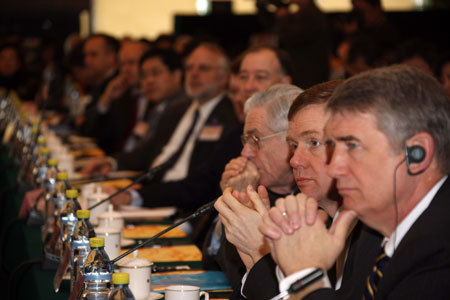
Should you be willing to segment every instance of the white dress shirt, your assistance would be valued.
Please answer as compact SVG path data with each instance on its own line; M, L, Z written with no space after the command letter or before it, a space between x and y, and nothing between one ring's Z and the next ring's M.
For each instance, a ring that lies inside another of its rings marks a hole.
M198 101L194 101L183 116L175 130L170 140L163 149L159 156L157 156L153 162L151 167L155 167L167 161L180 147L193 121L195 111L199 109L199 117L194 129L185 146L180 156L173 167L166 172L163 179L163 182L181 180L187 176L191 157L195 143L206 121L209 117L212 111L223 97L223 95L221 94L200 106Z

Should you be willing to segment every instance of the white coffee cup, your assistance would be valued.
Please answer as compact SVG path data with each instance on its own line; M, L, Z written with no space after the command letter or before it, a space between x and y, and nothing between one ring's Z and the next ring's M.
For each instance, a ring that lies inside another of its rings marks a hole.
M120 272L129 273L130 279L129 286L136 300L143 300L147 299L150 295L151 291L151 267L153 263L145 259L141 258L137 258L138 251L134 251L134 258L127 257L118 262Z
M58 159L58 169L62 171L66 171L68 173L68 177L71 178L73 178L74 172L74 157L72 154L68 153L63 153L65 154L58 154L54 157Z
M88 207L91 207L109 196L108 194L102 192L101 186L97 186L96 188L96 192L88 196ZM92 224L97 225L98 221L97 217L103 213L107 211L108 207L108 201L90 210L90 220Z
M86 184L83 184L81 187L81 196L82 206L86 207L87 209L88 205L88 197L96 191L97 186L99 186L99 184L97 183L90 183Z
M172 285L165 288L165 299L168 300L198 300L201 298L200 297L204 296L204 300L209 300L209 295L208 293L204 291L200 291L200 288L196 286L184 285Z
M114 205L110 204L108 206L108 210L97 217L99 227L113 227L119 229L122 233L124 225L124 219L120 213L116 211L113 210L113 206Z
M96 236L99 237L104 237L105 241L105 246L104 248L106 252L111 260L119 256L120 254L121 247L120 246L121 239L120 235L120 231L116 228L110 227L109 228L103 227L97 227L96 229L95 227Z

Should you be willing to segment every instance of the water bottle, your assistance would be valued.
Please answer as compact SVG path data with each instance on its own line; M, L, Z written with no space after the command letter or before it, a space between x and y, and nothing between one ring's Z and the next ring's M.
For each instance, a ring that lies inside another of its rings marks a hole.
M45 251L52 253L60 258L62 255L62 237L61 214L64 208L66 201L66 190L70 190L70 186L68 182L68 176L67 172L58 172L57 177L57 181L55 186L55 190L52 196L53 208L53 216L55 221L53 225L53 233L57 236L46 246Z
M48 160L50 157L50 150L47 148L41 148L39 152L39 156L31 172L32 179L32 183L35 188L39 188L43 187L43 181L44 181L47 170L47 164Z
M68 181L68 173L66 172L58 172L57 175L57 180L55 186L54 192L52 196L53 207L53 214L56 219L60 218L61 213L64 208L66 201L66 190L67 190L71 189L70 185Z
M113 273L112 276L113 288L110 294L108 299L111 300L133 300L135 299L128 285L129 285L129 274L127 273Z
M71 243L74 230L76 224L78 220L76 216L76 211L81 208L77 200L78 195L78 191L73 189L69 189L71 190L66 190L66 202L63 209L61 213L61 241L62 245L61 258L66 248L66 245Z
M90 245L91 249L85 261L83 274L84 282L84 290L82 299L95 300L107 300L111 290L112 272L112 266L109 258L104 248L104 238L99 238L95 237L90 239Z
M89 220L90 214L90 210L77 210L76 214L78 219L77 223L75 227L71 244L72 253L71 292L73 288L73 284L77 281L79 272L83 270L85 260L90 251L90 246L89 239L96 236L92 225Z
M57 169L58 159L50 158L47 163L47 170L43 184L44 190L45 209L44 210L44 224L43 228L42 235L44 241L49 230L53 226L54 220L53 213L54 207L52 197L55 191L58 171Z

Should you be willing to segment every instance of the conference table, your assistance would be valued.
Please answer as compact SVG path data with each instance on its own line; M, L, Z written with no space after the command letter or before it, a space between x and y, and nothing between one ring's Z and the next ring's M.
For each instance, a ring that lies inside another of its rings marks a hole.
M26 189L16 183L17 171L13 162L9 161L6 149L3 145L0 149L0 175L1 216L2 232L7 233L2 238L1 253L0 257L2 266L2 278L0 287L3 295L9 294L10 299L68 299L70 295L69 288L70 284L69 280L63 280L59 292L55 293L53 289L53 279L56 271L52 269L44 269L42 264L44 244L41 238L41 227L27 224L24 220L16 218L22 204L24 193ZM201 252L180 229L176 229L158 239L151 247L142 248L137 256L152 260L158 270L167 271L172 266L182 266L191 270L152 274L152 285L154 280L161 279L158 283L162 282L162 278L192 278L201 274L209 276L202 268L201 259ZM125 238L129 241L125 250L142 242L168 226L174 221L170 218L160 218L158 219L129 221L123 233ZM209 290L211 299L225 299L230 295L231 291L226 283L218 290ZM164 285L158 284L153 290L163 294Z

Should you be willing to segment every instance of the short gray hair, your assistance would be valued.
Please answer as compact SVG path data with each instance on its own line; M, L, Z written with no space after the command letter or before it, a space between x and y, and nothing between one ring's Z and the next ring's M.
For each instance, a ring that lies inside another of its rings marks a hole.
M244 107L244 111L246 116L250 110L259 107L265 107L268 115L267 126L271 131L275 132L288 131L288 113L291 105L295 99L303 90L298 87L293 85L283 84L276 84L265 90L256 93L247 100Z
M436 79L414 67L397 65L373 70L362 73L349 79L337 88L327 104L327 108L333 114L349 112L354 113L371 113L375 115L378 127L388 138L394 153L398 153L404 148L406 140L420 132L425 132L431 135L435 143L436 157L440 170L444 175L450 171L450 160L447 156L450 152L450 101L443 88Z

